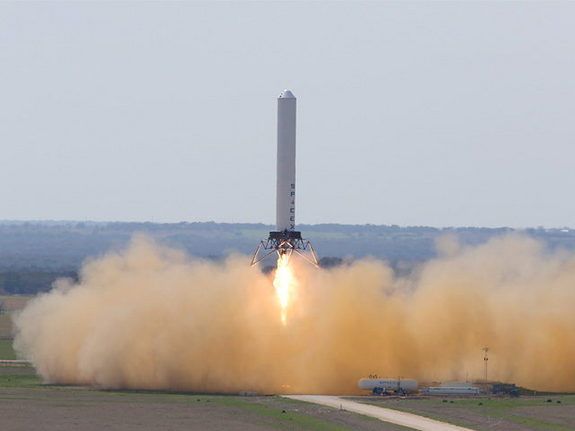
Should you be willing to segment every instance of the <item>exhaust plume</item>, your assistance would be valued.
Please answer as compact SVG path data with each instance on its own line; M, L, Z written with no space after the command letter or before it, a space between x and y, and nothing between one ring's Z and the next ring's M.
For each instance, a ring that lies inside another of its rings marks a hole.
M16 348L20 356L32 361L45 382L92 385L109 388L139 388L223 392L254 391L265 393L357 393L356 382L361 377L375 373L383 376L411 378L426 381L483 377L483 346L490 347L489 379L507 381L538 390L575 391L575 253L550 252L534 239L514 235L494 239L477 247L462 247L450 238L439 247L442 256L424 264L411 276L399 277L382 261L365 259L330 270L321 270L290 260L297 282L290 296L288 323L284 326L271 278L248 266L246 256L232 256L219 263L196 259L138 236L123 253L112 253L84 264L78 283L60 279L49 293L37 296L16 318Z

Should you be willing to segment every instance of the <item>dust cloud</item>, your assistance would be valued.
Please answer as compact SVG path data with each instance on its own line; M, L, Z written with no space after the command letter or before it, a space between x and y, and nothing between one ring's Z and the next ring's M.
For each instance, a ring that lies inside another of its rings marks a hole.
M92 385L109 388L141 388L220 392L256 391L262 393L356 393L356 380L371 373L392 377L417 378L420 382L483 377L483 346L490 346L489 378L516 383L537 390L575 391L575 253L547 251L542 244L525 236L504 236L475 247L462 247L450 238L439 247L440 255L407 277L399 277L382 261L364 259L332 270L320 270L292 259L298 283L283 326L271 278L249 265L247 256L232 256L219 263L196 259L138 236L125 251L94 259L83 266L79 283L60 280L50 292L36 297L16 318L16 348L20 356L33 362L45 382Z

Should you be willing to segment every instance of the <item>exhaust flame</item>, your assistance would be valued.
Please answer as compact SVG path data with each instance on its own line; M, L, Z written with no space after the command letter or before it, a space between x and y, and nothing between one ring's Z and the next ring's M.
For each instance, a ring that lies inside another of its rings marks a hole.
M287 310L290 304L290 298L296 285L296 281L292 270L289 264L289 256L285 254L278 256L277 267L273 283L281 311L281 320L284 327L287 323Z

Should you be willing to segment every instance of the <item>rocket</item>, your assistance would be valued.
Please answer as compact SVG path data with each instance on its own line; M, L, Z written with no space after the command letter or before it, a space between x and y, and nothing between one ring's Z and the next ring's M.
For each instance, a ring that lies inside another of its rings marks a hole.
M277 138L277 173L276 196L276 230L269 233L269 237L261 241L254 253L251 264L253 266L272 254L277 253L279 257L285 257L289 259L294 252L317 267L318 261L316 253L310 241L302 238L301 232L297 231L295 226L296 172L296 109L297 99L291 91L286 89L278 97Z

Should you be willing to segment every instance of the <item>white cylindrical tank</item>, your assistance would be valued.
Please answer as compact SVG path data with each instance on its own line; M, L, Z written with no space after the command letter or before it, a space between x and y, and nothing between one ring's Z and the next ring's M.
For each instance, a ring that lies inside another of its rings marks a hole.
M293 231L295 228L295 180L296 136L296 98L290 90L284 90L278 97L277 151L277 179L276 202L276 221L277 231Z
M413 392L417 390L418 386L418 381L411 379L374 378L373 378L363 378L358 381L358 387L363 390L373 390L377 388L380 388L385 391L394 391Z

